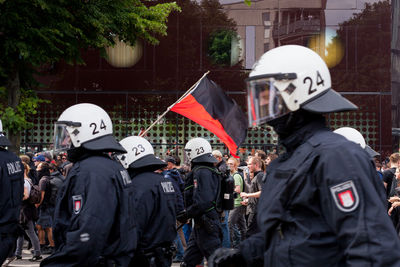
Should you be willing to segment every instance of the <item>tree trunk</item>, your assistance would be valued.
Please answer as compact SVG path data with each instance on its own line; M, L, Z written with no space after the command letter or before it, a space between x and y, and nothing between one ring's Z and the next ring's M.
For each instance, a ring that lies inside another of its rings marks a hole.
M8 80L6 86L8 97L8 106L13 108L15 110L18 105L20 101L20 84L19 73L17 68L16 67L11 75L10 75ZM17 154L19 154L20 148L20 132L14 132L11 128L10 130L6 129L8 133L8 138L12 144L9 148L9 150Z

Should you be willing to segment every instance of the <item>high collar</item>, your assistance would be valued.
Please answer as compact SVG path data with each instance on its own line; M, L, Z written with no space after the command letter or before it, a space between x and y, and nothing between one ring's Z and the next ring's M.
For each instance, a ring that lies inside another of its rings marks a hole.
M280 140L280 143L286 148L288 152L292 151L302 144L307 140L318 130L328 130L328 129L325 124L325 120L315 120L317 121L313 121L306 124L302 127L286 138Z

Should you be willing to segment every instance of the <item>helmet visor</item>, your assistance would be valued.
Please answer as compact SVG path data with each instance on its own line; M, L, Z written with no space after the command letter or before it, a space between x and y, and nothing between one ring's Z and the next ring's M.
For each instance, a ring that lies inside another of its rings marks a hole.
M247 92L248 108L249 126L252 127L256 126L261 125L271 120L286 114L290 112L285 103L281 95L280 91L274 86L275 78L262 78L252 79L250 78L247 82Z
M70 149L72 144L70 136L66 128L68 126L64 124L57 124L56 122L54 132L54 150L57 151L64 151Z

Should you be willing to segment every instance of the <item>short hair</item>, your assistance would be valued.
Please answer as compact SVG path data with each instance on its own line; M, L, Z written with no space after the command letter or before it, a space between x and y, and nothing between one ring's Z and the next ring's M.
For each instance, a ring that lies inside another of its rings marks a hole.
M30 163L30 157L26 155L21 155L19 156L22 162L28 164Z
M258 158L259 157L263 160L265 160L267 157L266 153L262 150L256 150L255 153L258 154Z
M46 158L50 160L48 161L52 161L53 160L53 156L51 152L47 151L45 151L45 153L44 151L42 155Z
M58 171L58 168L56 164L52 163L49 164L49 169L53 171Z
M262 169L263 167L263 162L265 165L264 161L259 157L252 157L251 160L253 160L256 164L258 166ZM264 164L264 169L265 167L265 166Z
M171 156L166 156L164 160L166 161L164 162L168 162L166 163L170 162L175 165L176 165L176 161L175 157Z
M181 162L181 159L176 155L172 156L174 157L176 163L175 164L176 166L180 166Z
M50 168L50 167L49 163L45 162L40 162L40 163L42 166L42 170L49 170Z
M395 153L391 154L389 158L391 163L397 163L400 159L400 154L398 153Z
M218 150L214 150L213 152L212 150L212 154L214 157L218 157L222 158L222 153Z
M275 153L269 153L267 157L269 157L271 161L276 160L274 159L278 158L278 155Z
M231 157L227 160L229 161L230 160L234 160L234 164L236 167L240 164L239 163L238 159L234 157Z

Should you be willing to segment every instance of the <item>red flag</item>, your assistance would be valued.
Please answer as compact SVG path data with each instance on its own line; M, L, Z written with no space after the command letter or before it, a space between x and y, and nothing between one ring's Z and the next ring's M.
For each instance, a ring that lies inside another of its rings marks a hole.
M210 131L220 138L220 139L228 148L231 154L236 157L237 148L243 143L247 135L247 118L235 101L228 97L222 89L217 84L205 77L197 85L192 91L192 92L183 98L183 99L173 106L171 110L188 118L202 126Z

